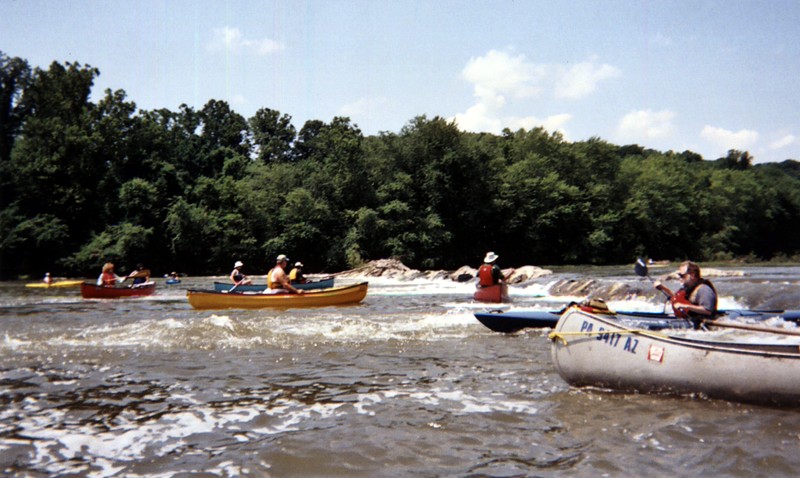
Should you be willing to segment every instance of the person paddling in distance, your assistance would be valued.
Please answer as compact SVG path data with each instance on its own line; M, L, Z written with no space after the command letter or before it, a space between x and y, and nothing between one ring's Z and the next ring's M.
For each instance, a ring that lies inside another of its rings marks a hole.
M486 287L501 283L505 280L501 269L496 263L499 256L493 252L488 252L484 258L484 262L480 267L478 271L478 287Z
M234 285L234 288L240 285L247 285L252 283L251 279L243 273L242 274L241 270L244 264L240 261L235 261L234 268L230 275L230 278Z
M267 278L268 287L272 293L289 292L301 295L305 293L305 291L292 286L285 271L289 261L288 257L281 253L276 260L276 266L269 271Z
M50 285L53 283L53 280L51 276L50 272L46 272L45 277L44 275L43 281L45 284Z
M292 284L302 284L307 283L307 279L304 277L302 269L304 267L302 263L298 261L294 264L294 268L290 271L289 276L289 282Z
M98 286L109 287L115 287L118 281L121 282L127 279L116 275L114 269L114 264L110 262L106 262L102 268L102 272L98 278L96 283Z
M692 261L685 261L680 264L678 272L678 277L683 287L675 294L659 281L654 281L654 287L670 296L676 316L694 319L695 325L699 326L700 322L695 319L713 319L716 315L718 298L716 289L709 280L702 278L700 267Z

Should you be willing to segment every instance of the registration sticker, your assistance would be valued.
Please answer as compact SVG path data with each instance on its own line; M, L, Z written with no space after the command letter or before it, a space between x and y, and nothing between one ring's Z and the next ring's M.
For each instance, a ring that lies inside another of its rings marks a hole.
M648 360L656 362L661 363L663 362L664 354L664 348L656 345L650 345L648 352Z

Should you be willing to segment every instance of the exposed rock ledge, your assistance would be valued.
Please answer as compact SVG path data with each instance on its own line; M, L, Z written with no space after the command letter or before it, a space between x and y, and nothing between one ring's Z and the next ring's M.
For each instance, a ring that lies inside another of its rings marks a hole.
M711 268L701 268L701 273L704 278L719 277L741 277L745 275L744 271L738 270L726 270ZM668 273L656 276L662 280L667 279L678 280L677 270Z
M477 274L477 269L467 266L463 266L455 271L421 271L407 267L400 261L393 259L382 259L369 262L363 266L334 274L341 277L379 277L408 280L413 279L449 279L459 282L467 282L474 279ZM504 275L512 274L507 281L512 284L517 284L529 280L552 274L552 271L534 266L524 266L516 269L503 269Z

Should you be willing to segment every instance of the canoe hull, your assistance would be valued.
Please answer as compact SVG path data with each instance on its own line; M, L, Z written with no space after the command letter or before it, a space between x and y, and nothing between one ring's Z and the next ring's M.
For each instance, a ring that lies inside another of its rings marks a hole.
M68 280L64 281L59 281L48 284L43 282L37 283L30 283L25 285L25 287L30 288L61 288L76 287L80 286L83 282L83 280Z
M800 353L797 345L760 345L751 343L717 342L689 339L626 327L622 321L607 318L572 308L563 314L551 335L551 357L559 374L569 385L599 387L627 392L703 394L708 397L747 402L800 405Z
M304 284L293 284L294 288L305 290L310 290L325 289L334 287L334 277L330 277L321 280L309 282ZM235 288L233 292L262 292L268 287L264 284L249 284L247 285L240 285ZM214 281L214 290L220 292L229 292L233 286L233 283Z
M277 294L249 293L232 293L212 291L188 290L187 297L190 304L193 308L201 310L228 309L247 309L278 308L283 309L320 307L357 304L365 298L368 290L368 282L348 286L310 291L302 295L281 293Z
M81 294L84 299L110 299L132 297L147 296L151 295L155 292L156 286L155 282L149 282L133 288L125 287L104 287L93 284L85 283L81 283Z
M496 332L507 333L513 333L526 328L551 328L555 326L560 317L560 313L548 311L511 311L507 312L497 311L482 313L475 313L474 316L486 327Z
M473 295L473 299L480 302L499 303L509 300L507 283L502 283L489 286L481 287L477 288Z

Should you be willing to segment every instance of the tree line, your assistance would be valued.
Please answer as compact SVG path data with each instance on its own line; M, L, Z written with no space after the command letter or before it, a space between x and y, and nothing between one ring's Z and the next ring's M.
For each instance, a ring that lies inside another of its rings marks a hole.
M487 250L498 252L504 265L629 263L638 255L668 259L794 258L800 251L800 163L794 160L753 166L750 153L734 150L714 161L692 152L657 151L637 145L615 145L596 137L574 143L541 128L502 131L502 135L466 133L445 118L417 116L398 131L366 136L347 117L307 121L298 131L287 114L264 107L246 119L223 101L211 99L201 108L140 110L122 90L108 90L94 103L89 97L100 70L85 64L53 62L47 69L30 68L26 60L0 53L0 274L4 279L50 272L67 275L92 276L104 262L113 261L123 269L141 261L156 271L176 270L191 274L227 274L235 260L243 260L252 274L265 273L280 252L305 263L309 272L342 270L377 258L395 258L416 269L453 269L465 264L478 264Z

